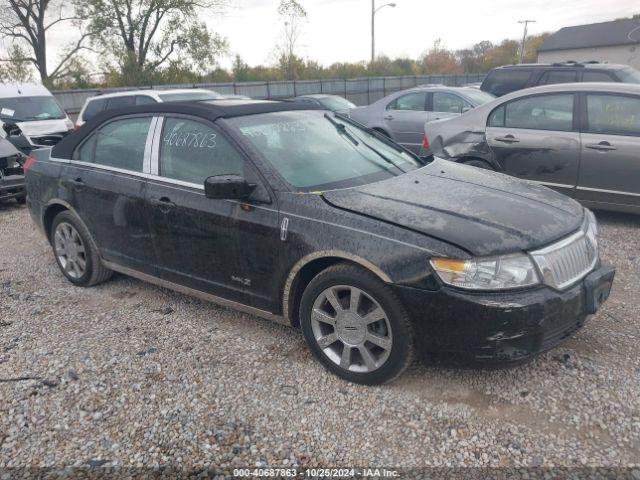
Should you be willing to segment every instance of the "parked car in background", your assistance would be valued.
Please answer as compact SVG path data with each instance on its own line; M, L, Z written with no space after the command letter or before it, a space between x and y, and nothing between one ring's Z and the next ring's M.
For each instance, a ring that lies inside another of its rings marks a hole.
M577 83L532 88L512 93L453 120L425 124L425 155L430 154L457 162L494 170L549 186L594 208L640 213L640 85L604 83Z
M321 94L311 94L309 95L304 95L293 98L292 100L306 104L319 109L324 109L343 114L348 114L351 109L356 108L356 105L342 97L337 95Z
M350 110L350 117L366 126L383 134L415 153L420 152L424 130L424 123L437 120L456 117L465 112L494 99L492 95L485 93L473 88L437 86L422 86L394 93L366 107L361 107Z
M27 170L28 203L32 217L45 234L62 273L74 285L88 287L105 281L116 271L300 328L312 352L329 370L350 381L373 385L394 379L410 364L414 353L460 353L482 361L522 361L555 346L575 333L608 297L615 271L599 263L596 217L578 203L545 187L441 160L428 163L346 117L323 110L309 110L296 102L208 102L147 105L102 113L50 151L39 151Z
M536 86L565 83L586 82L605 82L640 83L640 72L626 65L618 65L593 62L584 63L570 62L565 63L543 64L530 64L510 65L498 67L490 71L482 83L480 89L496 96L501 96L519 90Z
M23 168L26 157L19 151L7 140L0 138L0 201L10 199L14 199L19 203L24 203L26 196L25 182Z
M76 122L76 127L80 126L103 111L133 106L169 102L200 101L205 100L240 99L248 99L241 95L224 95L211 90L201 89L168 89L166 90L135 90L103 94L97 95L86 100Z
M43 85L31 83L0 83L0 138L6 138L25 154L36 148L50 147L56 144L74 128L73 124L51 93Z

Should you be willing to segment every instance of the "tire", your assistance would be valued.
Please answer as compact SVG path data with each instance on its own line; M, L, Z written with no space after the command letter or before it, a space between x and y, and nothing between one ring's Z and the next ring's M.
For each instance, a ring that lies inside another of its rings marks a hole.
M26 203L26 196L22 196L20 197L16 197L15 199L18 204L23 205Z
M490 164L485 161L477 159L475 159L471 160L463 161L462 163L466 165L476 167L482 169L488 170L495 171L495 170Z
M91 287L104 282L110 278L113 272L103 266L95 244L83 223L70 211L63 211L53 219L50 235L53 252L57 263L64 276L74 285L82 287Z
M370 272L354 265L341 263L320 272L307 286L302 296L299 314L304 337L313 354L329 371L350 382L373 385L389 382L400 376L413 360L414 348L413 328L405 308L391 289ZM351 307L351 298L359 298L354 311ZM339 308L334 307L336 301Z

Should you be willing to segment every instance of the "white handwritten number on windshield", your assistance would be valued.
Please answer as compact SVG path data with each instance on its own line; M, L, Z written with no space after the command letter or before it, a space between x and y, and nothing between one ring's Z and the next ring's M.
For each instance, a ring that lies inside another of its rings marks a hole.
M180 148L192 148L196 149L201 148L207 148L212 149L216 147L216 139L217 135L215 133L195 132L172 132L164 136L163 143L168 146Z

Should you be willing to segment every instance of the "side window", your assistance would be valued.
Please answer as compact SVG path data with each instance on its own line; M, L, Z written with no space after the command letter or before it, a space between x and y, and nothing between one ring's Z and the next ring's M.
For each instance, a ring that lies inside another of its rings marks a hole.
M584 71L582 82L613 82L615 81L612 76L605 72L599 71Z
M112 109L122 108L136 105L135 104L135 96L129 95L131 96L127 96L115 97L108 99L107 105L107 109L111 110Z
M89 121L97 115L104 110L106 103L106 99L97 99L95 100L90 100L87 105L83 113L83 121Z
M135 97L135 105L142 105L153 104L157 103L155 99L146 95L139 95Z
M417 92L401 96L387 106L387 110L414 111L425 111L426 101L427 96L426 92Z
M619 135L640 136L640 98L602 94L587 94L587 103L588 131L594 133Z
M512 101L505 105L504 126L508 128L514 128L559 131L573 131L573 118L574 98L573 94L551 94L549 95L540 95L528 97Z
M79 153L81 161L90 161L96 164L137 172L143 172L144 154L146 142L151 121L151 117L139 117L119 120L109 123L103 127L95 134L95 152L91 160L86 160L84 156L84 149L89 142L85 143Z
M446 93L435 92L433 95L433 112L460 113L462 113L463 109L470 105L457 95Z
M245 161L239 152L221 134L218 129L198 121L180 118L166 118L164 125L160 155L160 175L164 177L200 185L210 176L230 174L244 175Z
M512 68L510 69L496 70L490 73L483 84L483 90L498 96L504 95L524 88L527 84L531 75L531 70L518 68Z
M550 71L544 74L539 82L539 85L559 84L564 83L571 83L577 81L577 71L557 70L559 71Z

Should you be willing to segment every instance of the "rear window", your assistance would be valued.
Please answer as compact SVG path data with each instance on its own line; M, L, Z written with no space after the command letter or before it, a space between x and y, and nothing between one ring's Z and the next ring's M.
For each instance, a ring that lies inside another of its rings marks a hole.
M503 95L525 88L533 70L517 68L511 68L509 69L501 69L490 72L483 83L481 88L483 91L491 93L497 96Z
M629 67L624 67L626 68L621 69L616 72L621 81L625 83L640 83L640 72L639 72L633 68Z
M97 115L104 110L106 103L106 99L98 99L96 100L90 100L87 105L84 111L82 116L84 121L89 121Z

